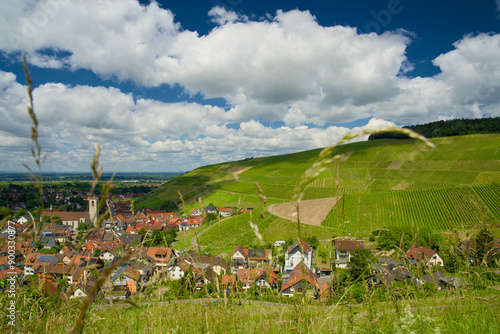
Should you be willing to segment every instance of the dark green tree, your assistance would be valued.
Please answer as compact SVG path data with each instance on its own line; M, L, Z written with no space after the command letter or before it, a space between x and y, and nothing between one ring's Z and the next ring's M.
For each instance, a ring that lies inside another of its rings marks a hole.
M195 274L190 267L184 274L180 281L180 289L182 289L192 292L190 293L194 293L196 290L195 278Z
M416 240L415 244L419 246L427 247L438 251L440 250L440 238L439 234L432 232L430 229L426 228L418 231L416 238L419 240Z
M448 272L453 273L457 272L459 265L459 255L457 254L453 251L446 249L442 251L444 266Z
M354 250L351 256L350 263L351 261L351 267L350 271L353 281L356 280L362 276L366 276L369 272L369 267L373 262L373 255L371 251L367 249L358 249L360 248Z
M50 222L53 223L61 224L62 222L62 220L60 216L59 215L55 215L50 218Z
M495 259L497 256L497 251L494 245L494 240L493 236L491 232L488 228L484 227L476 234L475 241L475 245L474 260L477 265L485 265L491 267L495 266Z
M160 207L161 210L164 210L168 212L174 212L178 210L178 207L176 203L171 200L168 200L164 202Z
M314 249L318 249L317 248L319 245L319 241L317 236L310 236L305 239L308 244Z
M21 208L16 212L15 217L17 219L18 219L23 216L28 214L28 211L26 209L22 208Z
M143 236L144 238L147 233L147 231L143 226L137 233Z
M323 263L326 263L328 260L328 255L325 251L321 251L320 250L319 255Z
M14 214L14 211L4 206L1 206L0 209L0 219L3 219L5 217L10 216Z
M177 235L175 229L173 229L166 231L154 230L151 234L148 239L145 243L148 247L154 247L163 246L167 247L171 245L175 240ZM140 234L140 229L139 232Z
M78 226L77 230L83 231L81 230L87 230L88 227L87 224L83 223L79 223Z

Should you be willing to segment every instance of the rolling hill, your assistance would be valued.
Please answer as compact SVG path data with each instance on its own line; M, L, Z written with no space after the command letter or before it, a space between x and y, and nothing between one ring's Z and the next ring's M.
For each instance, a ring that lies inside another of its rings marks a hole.
M449 230L455 228L470 228L483 223L500 223L500 133L463 136L435 138L431 140L438 148L432 149L413 139L382 139L343 145L337 148L336 153L342 154L341 158L328 166L327 170L310 182L305 191L304 200L310 200L337 197L337 203L320 226L315 225L314 229L328 228L348 232L368 231L385 226L401 226L428 227L437 231ZM182 193L189 209L198 207L197 198L202 197L204 205L228 206L244 208L250 207L266 213L262 220L256 212L252 217L258 224L261 232L272 228L274 221L280 219L268 214L260 201L255 183L257 181L267 199L267 205L288 202L292 198L294 186L304 171L311 166L319 153L320 149L285 155L251 159L202 167L173 179L140 201L138 206L155 207L168 199L179 202L178 191ZM225 235L244 235L249 229L248 218L236 217L228 221L227 228L222 226ZM236 227L242 224L245 231L236 232Z

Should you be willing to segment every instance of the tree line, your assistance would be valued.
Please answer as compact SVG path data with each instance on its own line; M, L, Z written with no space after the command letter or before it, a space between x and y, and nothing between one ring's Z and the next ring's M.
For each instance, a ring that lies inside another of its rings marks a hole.
M471 134L475 134L500 133L500 117L490 118L472 119L464 119L444 120L418 125L405 126L405 128L412 130L428 138L466 135ZM410 138L403 134L387 132L388 133L371 134L368 140L383 139L405 139Z

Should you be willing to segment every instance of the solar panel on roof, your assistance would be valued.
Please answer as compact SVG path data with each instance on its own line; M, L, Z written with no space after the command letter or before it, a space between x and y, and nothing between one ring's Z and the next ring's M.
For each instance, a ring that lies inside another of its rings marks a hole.
M251 257L265 257L265 250L263 249L249 249L248 252L248 256Z
M37 257L39 262L50 262L52 259L52 257L47 255L41 255Z

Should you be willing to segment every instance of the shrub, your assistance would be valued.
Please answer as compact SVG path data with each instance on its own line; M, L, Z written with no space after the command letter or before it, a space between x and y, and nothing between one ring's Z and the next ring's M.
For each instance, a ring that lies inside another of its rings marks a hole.
M362 282L358 282L352 287L351 292L352 290L352 296L356 302L361 303L364 301L365 294L366 290L364 285Z

